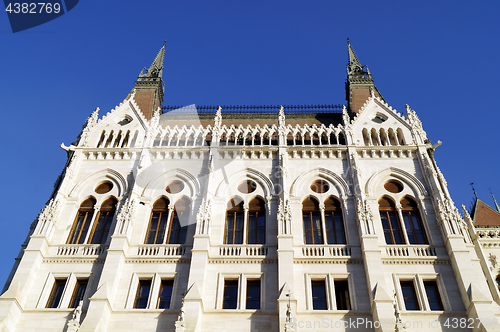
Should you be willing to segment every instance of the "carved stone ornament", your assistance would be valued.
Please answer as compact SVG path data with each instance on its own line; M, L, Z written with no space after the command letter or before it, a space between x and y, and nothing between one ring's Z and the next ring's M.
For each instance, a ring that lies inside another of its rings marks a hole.
M347 129L351 129L351 122L347 109L345 105L343 105L342 108L342 117L345 129L346 127L346 131Z
M214 127L213 129L218 131L221 127L222 123L222 117L221 113L222 107L219 106L219 107L216 112L216 114L214 120Z
M427 139L426 133L423 129L422 124L415 111L411 109L409 105L407 103L406 108L406 116L409 124L412 128L413 129L419 133L423 140Z
M77 141L79 142L80 146L84 146L83 147L87 146L88 141L90 134L91 129L97 124L98 117L99 107L97 107L94 112L92 112L90 116L87 119L85 123L82 127L82 130L78 137Z
M38 219L36 234L45 235L49 233L59 214L61 212L59 200L51 199L47 204L41 211L37 219Z
M120 211L117 217L117 225L118 225L116 234L126 235L130 224L134 215L138 203L137 199L132 199L127 198Z
M284 109L282 105L280 108L280 110L278 116L279 130L284 132L285 128L285 118Z
M205 199L202 199L199 210L196 217L197 223L197 234L208 234L209 232L209 228L211 220L212 208L212 200L209 199L205 204Z
M491 253L489 253L489 257L488 258L491 263L491 264L495 269L498 264L498 261L497 256Z
M357 216L358 224L360 225L362 233L365 234L375 234L373 223L373 215L366 201L363 203L361 199L357 199Z

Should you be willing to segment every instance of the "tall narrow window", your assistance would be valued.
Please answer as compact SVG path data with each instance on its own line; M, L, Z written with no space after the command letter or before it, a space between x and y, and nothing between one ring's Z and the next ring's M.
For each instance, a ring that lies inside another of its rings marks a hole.
M80 301L83 301L85 292L87 288L88 280L86 279L78 279L76 282L75 290L74 291L72 297L70 301L69 308L75 308L79 306Z
M90 244L104 244L108 237L111 225L111 223L115 213L117 202L115 198L110 198L102 204L95 222L93 228L90 238Z
M189 200L186 198L181 198L175 203L175 207L172 214L167 241L168 244L184 244L186 238L187 228L189 213Z
M47 303L46 308L58 308L58 307L60 303L61 299L64 289L66 283L66 279L56 279L54 283L54 285L52 289Z
M323 244L322 225L320 215L319 204L317 200L311 197L309 197L303 201L303 214L304 236L304 242L307 244Z
M346 244L343 220L341 207L339 201L331 197L325 200L325 224L328 244Z
M158 305L158 309L169 309L170 307L171 300L173 288L173 279L169 279L165 280L162 280L159 294Z
M259 310L260 308L260 300L261 284L260 279L250 279L252 280L247 280L247 286L246 305L246 309L255 309Z
M321 280L312 280L311 282L312 296L313 310L327 310L326 289L325 280L323 279Z
M91 197L86 200L81 204L75 220L72 227L67 243L70 244L84 244L93 216L94 212L94 208L96 201L95 199Z
M444 310L444 309L439 292L437 284L438 283L434 280L428 280L430 281L425 281L423 282L429 305L431 310L435 310L440 311Z
M335 280L334 283L336 302L337 310L350 310L351 308L349 292L348 281L346 280Z
M495 280L496 280L497 286L497 287L499 290L500 292L500 275L498 276L497 276Z
M420 310L420 307L417 298L413 281L401 281L401 287L405 305L406 310Z
M401 199L402 213L408 237L410 244L429 244L425 233L423 227L419 213L418 207L415 201L408 197Z
M134 308L137 309L145 309L147 308L149 296L151 288L151 280L139 280L139 282L135 300L134 304Z
M237 198L231 199L227 206L226 220L225 239L225 244L243 244L243 230L244 216L243 201Z
M257 197L250 201L248 214L247 241L248 244L265 244L265 230L266 226L265 207L265 203L262 199Z
M238 280L236 279L228 279L224 280L224 292L223 305L223 309L237 309L237 305L238 285Z
M169 203L168 199L164 198L160 198L154 203L151 217L146 236L145 243L148 244L159 244L163 243L164 239L167 222L169 211L168 209Z
M379 200L379 208L385 239L387 244L404 244L404 242L400 224L399 219L397 216L397 211L394 202L387 198L384 197Z

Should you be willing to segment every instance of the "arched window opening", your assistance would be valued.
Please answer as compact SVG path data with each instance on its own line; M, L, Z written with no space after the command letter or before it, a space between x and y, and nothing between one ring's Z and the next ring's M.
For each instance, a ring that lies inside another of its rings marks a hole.
M381 145L386 146L390 145L389 144L387 137L386 132L382 127L380 130Z
M270 145L270 141L269 134L267 133L265 133L263 137L263 145Z
M317 133L314 133L312 136L312 141L313 145L320 145L320 141L319 137Z
M287 146L293 146L294 144L294 138L292 133L288 133L287 138Z
M112 221L114 217L116 209L117 204L117 200L114 198L110 198L105 201L102 204L93 226L91 234L89 244L102 244L106 243L110 230Z
M106 132L104 130L101 135L100 139L97 145L97 148L102 147L103 144L105 140L106 136Z
M338 145L338 141L336 135L332 132L330 135L330 145Z
M404 244L403 235L401 229L400 223L395 205L393 201L384 197L379 200L379 207L380 215L384 232L385 239L387 244Z
M169 142L169 134L167 134L162 138L161 142L161 146L168 146Z
M108 147L109 147L113 139L114 135L114 131L111 131L109 136L105 144L106 149Z
M250 146L254 145L252 143L252 136L249 132L246 136L245 141L245 146Z
M169 145L172 146L176 146L178 138L178 135L176 134L174 134L170 141Z
M322 224L320 214L319 204L317 200L311 197L309 197L303 201L303 214L304 236L304 242L307 244L323 244L323 237Z
M311 138L309 134L310 133L306 133L304 136L304 145L311 145Z
M207 133L207 134L205 138L205 142L206 146L210 146L211 142L211 133Z
M186 146L194 146L195 144L195 136L193 132L191 135L190 134L187 143L186 141Z
M97 201L92 197L81 203L81 204L69 235L67 242L67 244L82 244L84 243L94 215L94 207Z
M254 139L254 145L262 145L261 135L258 133L256 133Z
M428 242L423 226L420 216L417 204L414 200L408 197L406 197L401 200L402 213L404 222L405 223L406 231L410 244L428 244Z
M328 137L324 132L321 136L321 145L328 145Z
M162 244L164 240L166 227L168 219L169 211L169 200L165 198L160 198L154 203L152 212L145 241L146 244Z
M174 204L174 208L171 219L168 233L166 243L169 244L184 244L186 239L187 229L189 217L190 205L190 201L185 197L180 199Z
M256 197L249 202L248 218L247 237L247 244L265 244L265 236L266 222L265 211L266 213L265 203L263 199Z
M377 131L373 128L372 127L371 133L371 137L372 145L377 146L379 146L380 145L379 138Z
M388 133L390 144L394 146L397 146L398 144L394 131L392 128L389 128Z
M231 133L231 134L227 142L227 146L228 145L232 146L235 145L235 137L234 133Z
M243 145L243 135L240 133L238 136L237 145Z
M244 213L243 202L240 198L235 198L231 199L227 205L226 218L225 240L224 243L227 244L243 244L243 235Z
M114 142L113 147L119 147L120 142L122 138L122 132L121 129L118 133L118 134Z
M275 132L274 132L271 137L271 145L275 146L279 145L278 138L278 134Z
M220 143L223 143L220 145L227 145L227 140L226 135L227 134L223 133L220 139Z
M345 137L344 137L343 133L339 133L338 138L338 144L341 145L346 145Z
M365 146L369 146L371 145L370 138L370 137L366 128L365 127L362 131L363 139Z
M400 127L399 129L398 127L397 132L397 136L399 144L400 145L405 145L405 141L403 133Z
M122 147L128 147L130 132L131 131L127 131L125 137L121 146Z
M340 202L332 197L325 200L325 226L328 244L346 244L344 227Z
M180 138L179 143L178 141L178 146L185 146L186 142L186 135L187 134L183 133Z

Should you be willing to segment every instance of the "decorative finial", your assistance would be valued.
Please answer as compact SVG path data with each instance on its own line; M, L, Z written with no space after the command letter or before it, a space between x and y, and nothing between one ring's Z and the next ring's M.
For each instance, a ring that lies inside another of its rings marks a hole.
M495 205L496 208L499 213L500 211L500 207L494 196L492 190L491 192L491 188L489 188L491 194L493 198Z
M476 198L477 200L477 194L474 187L474 183L472 182L470 182L470 184L472 188L474 195Z
M164 42L163 46L167 45L166 44L166 40L164 40Z
M347 39L348 44L350 44L350 41L348 36Z

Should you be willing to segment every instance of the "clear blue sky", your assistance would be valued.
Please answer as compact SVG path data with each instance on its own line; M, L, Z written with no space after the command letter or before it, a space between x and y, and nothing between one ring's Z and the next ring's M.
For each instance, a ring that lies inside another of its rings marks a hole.
M49 23L15 34L11 32L6 13L0 14L0 55L1 77L0 102L2 113L0 136L3 148L0 169L2 176L0 220L2 227L0 234L0 282L3 286L32 222L49 197L54 182L65 164L66 154L59 146L62 141L67 145L75 140L89 114L98 106L102 114L117 106L127 95L142 67L149 66L161 45L167 40L164 75L165 87L164 105L327 104L344 104L347 55L346 37L350 38L361 63L369 65L376 85L389 105L403 113L406 102L416 110L430 139L444 141L436 152L436 159L448 182L452 197L457 205L470 205L472 194L469 182L474 181L480 198L492 205L488 187L500 198L499 151L498 137L500 116L497 98L500 85L498 66L500 50L500 2L494 1L262 1L167 1L163 0L123 1L82 0L72 11Z

